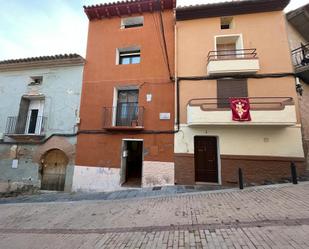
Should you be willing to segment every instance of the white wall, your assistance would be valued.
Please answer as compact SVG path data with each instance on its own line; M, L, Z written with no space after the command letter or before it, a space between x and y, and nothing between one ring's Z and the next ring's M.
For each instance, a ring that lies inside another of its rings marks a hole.
M44 115L47 119L46 135L54 133L72 133L73 129L76 124L76 116L78 116L82 83L83 65L78 65L76 66L70 66L53 68L39 69L26 69L17 71L4 72L0 72L0 97L1 101L0 108L0 133L4 133L8 116L17 116L18 114L21 97L26 94L41 94L45 95ZM28 86L30 76L43 76L43 83L38 86Z

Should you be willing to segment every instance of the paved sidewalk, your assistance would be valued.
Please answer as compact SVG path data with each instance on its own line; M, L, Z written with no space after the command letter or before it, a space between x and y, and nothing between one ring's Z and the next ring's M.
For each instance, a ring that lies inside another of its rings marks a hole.
M205 248L309 248L309 183L302 183L296 186L290 185L282 185L252 188L243 191L233 190L185 194L172 196L145 198L137 198L121 200L39 203L13 204L6 204L0 205L0 248L27 248L31 249L44 248Z
M21 195L16 197L0 198L0 204L15 203L20 203L51 202L77 201L86 200L114 200L135 198L139 198L161 196L172 196L176 194L187 193L192 193L208 191L224 189L227 189L227 187L216 185L200 185L190 186L176 185L174 186L153 187L147 188L128 188L123 190L111 192L102 192L84 193L80 192L70 193L60 192L46 191L42 191L36 194L30 195Z

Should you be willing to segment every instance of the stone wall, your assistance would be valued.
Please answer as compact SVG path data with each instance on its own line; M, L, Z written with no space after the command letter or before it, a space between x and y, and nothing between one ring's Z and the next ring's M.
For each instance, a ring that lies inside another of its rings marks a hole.
M41 157L47 152L52 149L58 149L63 151L69 159L69 163L66 170L65 191L71 191L75 160L75 150L76 138L74 137L70 138L54 137L41 145L21 144L23 145L13 144L6 144L0 143L0 193L9 192L24 188L32 187L40 189L41 183L41 176L39 172L39 168L41 165ZM12 167L13 160L18 160L17 168Z

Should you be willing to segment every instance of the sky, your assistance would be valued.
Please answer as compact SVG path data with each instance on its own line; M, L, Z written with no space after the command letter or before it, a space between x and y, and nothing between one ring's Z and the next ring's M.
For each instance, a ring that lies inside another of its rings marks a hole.
M77 53L85 57L88 24L88 20L83 10L82 6L114 1L112 0L0 0L0 60L13 59L57 54L72 53ZM220 2L220 0L178 0L178 5L183 6L187 5ZM291 2L285 11L289 11L306 4L309 0L291 0Z

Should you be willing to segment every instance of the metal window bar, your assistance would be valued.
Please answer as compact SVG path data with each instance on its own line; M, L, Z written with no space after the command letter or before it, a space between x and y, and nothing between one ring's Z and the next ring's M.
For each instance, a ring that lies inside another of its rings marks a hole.
M143 127L144 125L143 121L144 111L144 107L140 107L137 103L118 103L117 107L103 107L103 128L122 127Z
M208 62L215 60L226 60L231 59L231 56L235 56L235 59L244 58L249 59L256 58L257 54L256 49L237 49L233 50L224 50L210 51L207 56Z
M301 67L308 66L309 64L309 43L305 45L302 44L299 48L298 48L291 51L292 55L292 62L295 68L296 69L303 68Z
M32 133L29 133L29 127L27 127L27 123L26 120L20 120L20 117L18 120L18 116L9 116L7 119L5 134L10 134L8 135L16 134L23 135L21 134L37 135L41 135L45 134L45 129L47 122L47 117L41 116L37 116L36 119L36 127L37 127L41 128L39 130L35 129L36 130ZM28 119L28 117L24 117L27 119Z
M293 98L291 97L236 97L239 98L248 98L249 100L250 106L252 110L277 110L284 109L285 106L294 104ZM189 101L189 106L200 106L202 110L206 111L219 110L226 110L230 108L220 108L218 104L220 103L224 103L229 104L229 98L197 98Z

